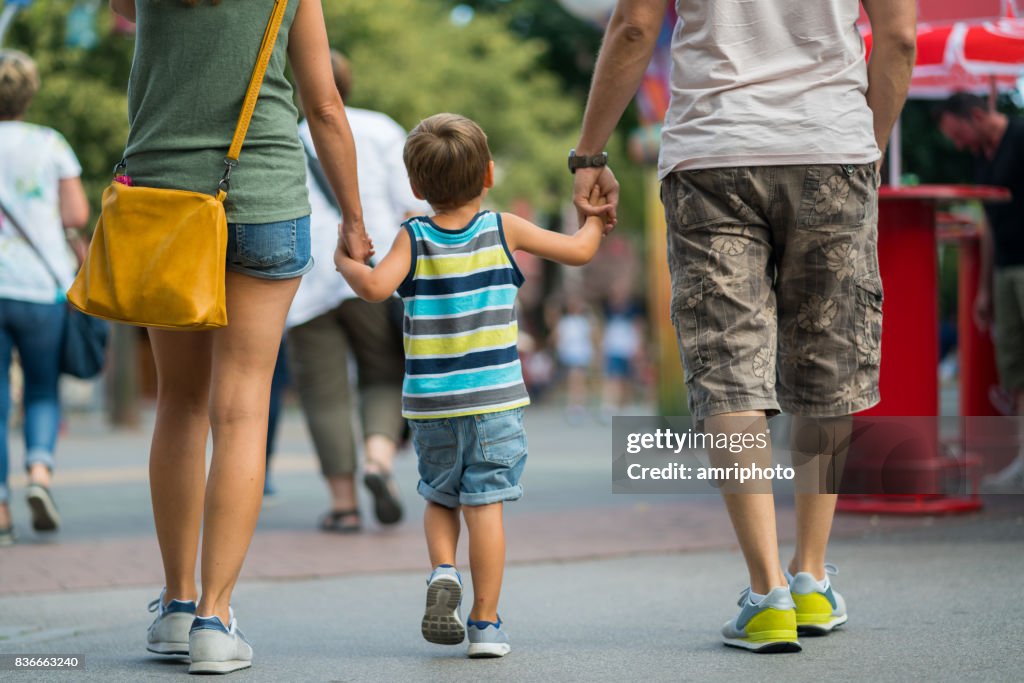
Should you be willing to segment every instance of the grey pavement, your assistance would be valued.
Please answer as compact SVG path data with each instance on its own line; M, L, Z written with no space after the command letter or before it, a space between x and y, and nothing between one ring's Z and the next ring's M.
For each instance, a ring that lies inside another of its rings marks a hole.
M236 681L623 681L869 680L878 681L1018 681L1024 678L1018 610L1024 517L1018 515L976 524L933 525L927 529L835 543L830 558L842 567L834 585L847 597L851 618L845 628L825 638L805 639L801 654L763 656L726 648L717 641L717 629L733 612L733 603L743 579L741 560L735 552L719 551L510 566L504 590L503 615L513 639L513 652L502 660L467 660L462 647L431 646L417 633L424 595L424 572L403 572L320 580L242 583L235 600L241 625L256 646L255 667L231 676ZM4 623L27 625L0 642L0 652L85 654L86 669L81 672L0 674L4 680L127 681L185 677L186 664L149 657L142 648L149 617L143 608L153 591L123 590L3 598L0 603Z
M501 661L469 661L461 647L430 646L418 635L427 565L419 527L422 505L415 497L415 462L407 453L396 472L408 504L408 518L396 529L369 528L357 538L321 535L312 526L327 502L302 422L294 410L287 413L274 471L279 493L266 504L234 602L242 628L255 644L254 669L231 675L238 681L465 681L774 680L868 679L880 681L1024 681L1018 604L1024 555L1024 496L990 496L982 513L947 517L882 517L839 514L829 559L842 569L834 583L850 603L850 624L829 638L805 639L803 654L760 656L721 647L717 630L732 614L746 575L718 496L612 495L608 427L594 423L568 428L557 410L538 406L527 415L530 449L523 500L508 506L509 563L501 610L513 640L513 652ZM61 441L56 496L66 522L58 536L38 538L27 528L20 481L15 480L15 516L22 543L0 550L0 654L84 654L85 671L53 673L0 671L0 681L129 681L186 676L184 663L153 658L143 648L150 616L144 608L160 589L159 557L153 540L145 463L149 428L111 433L95 418L76 416ZM779 526L783 542L792 542L792 505L780 499Z

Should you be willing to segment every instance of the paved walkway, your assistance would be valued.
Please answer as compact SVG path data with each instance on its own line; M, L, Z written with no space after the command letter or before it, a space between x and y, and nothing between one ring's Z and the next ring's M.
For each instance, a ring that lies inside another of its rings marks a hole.
M524 481L526 498L508 506L509 566L502 609L516 648L504 661L468 662L462 649L430 646L418 634L426 561L420 532L421 504L414 496L415 468L411 456L400 459L397 473L410 510L407 520L392 530L373 527L357 537L329 536L314 530L315 519L327 504L302 423L294 412L286 416L274 478L280 492L268 501L234 601L243 627L256 646L256 667L231 679L249 681L450 681L790 680L1024 680L1015 602L1020 593L1020 563L1024 553L1024 496L992 496L981 514L950 518L839 516L830 559L843 568L835 583L850 603L851 621L846 630L824 639L807 640L802 655L761 657L721 647L716 630L731 614L745 575L723 508L716 496L611 495L609 429L596 423L568 429L557 412L534 409L527 417L532 452ZM48 674L0 672L0 680L132 681L185 675L183 664L148 658L141 645L150 616L144 609L162 582L149 505L145 466L148 431L109 433L100 424L77 418L61 443L56 495L66 524L58 536L39 539L28 529L20 482L16 482L15 519L23 542L0 551L0 653L85 653L86 671ZM792 510L783 503L779 522L784 542L792 541Z
M523 481L526 494L522 500L507 506L510 563L571 560L734 547L732 531L717 495L627 495L611 493L610 428L595 422L576 429L566 426L557 411L537 409L527 416L531 452ZM65 523L60 533L49 537L32 533L22 499L23 476L14 477L14 515L20 544L0 551L0 595L80 589L161 585L162 571L152 523L146 463L150 426L135 431L110 433L94 418L77 418L60 441L54 493ZM300 414L293 411L286 414L272 471L278 494L268 498L242 576L243 580L324 577L422 568L427 561L421 533L422 503L415 491L416 475L414 456L407 452L398 461L396 475L407 503L408 518L395 528L376 528L364 495L363 505L368 532L357 536L328 535L316 530L315 521L329 504ZM928 519L839 516L836 526L837 537L870 535L882 530L926 525ZM781 501L780 529L783 540L792 540L793 516L787 501Z

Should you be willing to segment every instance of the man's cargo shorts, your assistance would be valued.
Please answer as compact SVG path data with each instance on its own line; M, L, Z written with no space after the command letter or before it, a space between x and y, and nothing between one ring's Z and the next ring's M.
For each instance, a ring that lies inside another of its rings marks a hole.
M779 411L811 417L842 416L877 404L883 296L877 260L877 191L880 178L873 164L720 168L672 172L661 185L667 221L668 257L672 286L671 314L683 360L691 413L697 418L747 410Z

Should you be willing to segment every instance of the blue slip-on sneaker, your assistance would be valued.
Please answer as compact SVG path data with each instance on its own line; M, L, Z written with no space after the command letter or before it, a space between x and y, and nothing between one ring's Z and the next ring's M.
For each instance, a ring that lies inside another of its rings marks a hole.
M164 588L158 598L148 605L148 611L157 613L156 618L149 628L147 634L147 651L163 655L189 655L189 633L196 611L196 601L170 600L165 606L164 599L167 592Z
M467 633L469 641L468 654L469 658L495 658L502 657L510 652L510 640L507 634L502 629L502 621L499 616L497 622L467 620Z
M463 642L466 631L461 618L460 609L463 587L460 573L451 565L439 565L431 574L427 581L426 607L421 625L422 636L430 643L447 645L455 645Z
M742 609L737 616L725 624L722 629L723 641L728 646L741 648L762 654L773 653L798 652L802 649L797 639L796 614L794 601L787 587L777 587L757 603L751 601L750 588L745 589L741 594L738 604Z
M797 630L800 635L815 636L826 635L847 622L848 618L845 601L842 595L833 589L829 576L838 574L838 569L833 564L825 564L826 574L824 580L818 581L810 572L798 572L795 576L785 573L790 586L790 591L796 608Z
M190 674L224 674L250 667L252 663L253 649L239 628L232 609L229 626L225 627L219 617L207 617L195 616L189 635Z

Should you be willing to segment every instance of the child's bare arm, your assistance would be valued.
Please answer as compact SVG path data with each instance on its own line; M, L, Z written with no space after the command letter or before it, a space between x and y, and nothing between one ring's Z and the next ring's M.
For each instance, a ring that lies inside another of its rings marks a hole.
M604 221L602 216L588 216L574 236L544 229L513 214L502 213L502 221L506 239L510 251L520 250L567 265L584 265L594 257L600 245L604 232Z
M335 254L336 267L359 297L367 301L374 302L383 301L392 295L405 279L409 271L411 259L411 245L409 235L403 228L396 237L389 252L375 267L359 262L349 256L343 240L339 240L339 244Z

